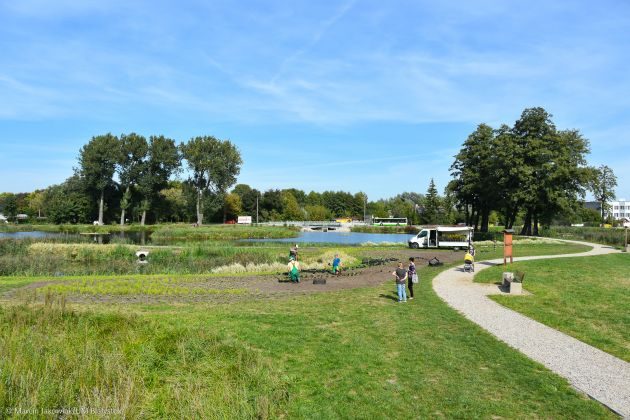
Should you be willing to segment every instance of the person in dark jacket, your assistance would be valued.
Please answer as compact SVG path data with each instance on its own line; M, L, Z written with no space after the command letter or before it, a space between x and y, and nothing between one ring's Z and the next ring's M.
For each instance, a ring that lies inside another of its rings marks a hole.
M409 258L408 276L408 280L407 280L409 291L409 298L410 300L414 299L413 282L413 275L417 275L414 256Z

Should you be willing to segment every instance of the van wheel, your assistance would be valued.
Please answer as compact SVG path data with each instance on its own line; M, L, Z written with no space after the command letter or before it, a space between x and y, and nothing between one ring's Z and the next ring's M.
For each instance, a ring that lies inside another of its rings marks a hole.
M411 246L413 249L417 249L419 248L419 244L414 242L414 244L413 242Z

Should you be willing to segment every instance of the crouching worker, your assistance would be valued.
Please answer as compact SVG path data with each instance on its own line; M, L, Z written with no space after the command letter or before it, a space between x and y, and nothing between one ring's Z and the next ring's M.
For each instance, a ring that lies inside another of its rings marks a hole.
M339 275L341 272L341 266L342 264L338 254L335 254L335 256L332 263L332 273L336 275Z
M289 262L288 265L288 273L290 281L295 283L299 283L300 279L299 272L300 268L299 266L299 262L294 259L296 258L291 257Z

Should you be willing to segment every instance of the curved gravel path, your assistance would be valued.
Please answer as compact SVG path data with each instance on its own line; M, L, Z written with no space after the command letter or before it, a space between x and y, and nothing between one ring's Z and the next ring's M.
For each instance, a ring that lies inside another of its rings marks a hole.
M441 273L433 280L433 287L437 294L452 307L480 326L488 331L504 342L568 380L576 388L605 405L625 418L630 418L630 363L622 360L507 308L489 299L486 295L503 293L497 285L479 284L473 282L473 275L463 272L461 265ZM514 261L591 256L620 252L611 247L575 241L564 241L593 246L592 250L584 253L548 256L539 256L515 258ZM503 259L475 263L476 272L503 263Z

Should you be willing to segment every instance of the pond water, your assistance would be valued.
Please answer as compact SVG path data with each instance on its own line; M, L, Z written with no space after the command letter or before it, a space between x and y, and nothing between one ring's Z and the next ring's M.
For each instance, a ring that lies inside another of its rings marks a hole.
M300 232L298 237L278 239L258 239L244 240L248 242L268 242L291 243L329 243L349 245L356 245L369 242L376 243L397 243L406 244L411 234L390 234L343 232ZM54 239L71 242L90 242L106 244L111 243L124 243L146 245L151 243L151 232L117 232L109 234L97 234L83 235L71 233L32 231L27 232L0 232L0 238L27 239Z
M143 231L141 232L119 232L107 234L83 234L56 232L26 231L24 232L0 232L0 239L6 238L15 239L55 239L68 240L68 242L92 242L105 244L110 243L127 243L144 245L150 243L150 232Z
M400 243L406 245L408 240L412 235L408 234L389 234L369 233L347 232L301 232L297 238L269 239L256 239L246 240L249 242L270 242L293 243L330 243L352 245L360 244L369 242L376 243Z

